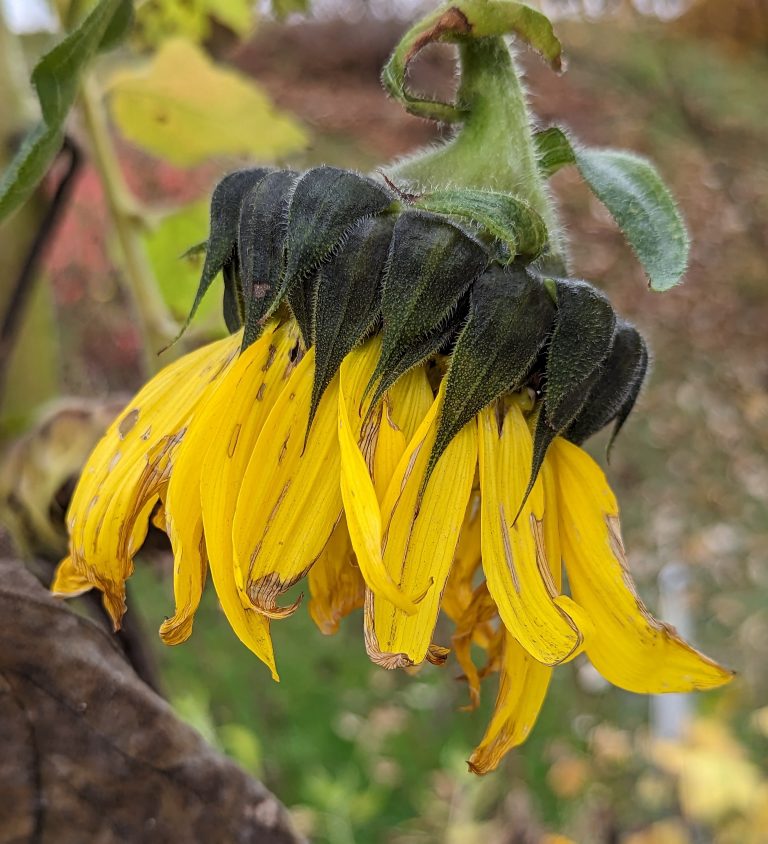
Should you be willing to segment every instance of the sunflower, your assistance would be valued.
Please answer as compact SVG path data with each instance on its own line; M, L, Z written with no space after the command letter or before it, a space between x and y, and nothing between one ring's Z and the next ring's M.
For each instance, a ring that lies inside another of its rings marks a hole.
M584 282L538 275L528 262L501 256L480 237L437 213L403 207L401 199L360 175L325 167L302 174L259 170L233 174L214 193L213 208L236 182L239 230L212 220L203 286L221 269L230 281L229 321L234 333L169 365L145 386L115 421L83 469L69 512L70 554L59 566L53 590L62 596L97 587L117 629L125 609L125 585L151 520L168 534L174 557L175 612L159 629L164 642L175 645L189 638L209 569L223 611L239 639L278 677L269 624L293 615L301 599L285 606L282 595L306 576L311 616L323 633L335 633L341 619L362 606L365 647L373 662L390 670L446 661L451 643L476 706L482 676L500 672L497 704L486 734L469 761L472 771L486 773L529 734L545 696L553 667L583 652L609 681L632 692L651 693L713 688L731 676L652 617L634 590L622 544L617 503L599 466L577 443L612 421L619 428L634 404L648 359L638 331L616 317L606 298ZM287 200L301 237L283 232L280 249L253 236L254 218L272 234L268 214L284 215ZM456 625L452 643L434 642L440 610ZM473 645L487 654L482 668L473 663ZM353 201L327 207L339 190Z

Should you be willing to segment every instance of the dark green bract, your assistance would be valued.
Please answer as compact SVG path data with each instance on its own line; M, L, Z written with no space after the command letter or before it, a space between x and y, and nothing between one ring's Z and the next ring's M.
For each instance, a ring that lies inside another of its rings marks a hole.
M414 196L350 171L322 165L300 174L289 170L250 169L226 176L213 192L206 258L192 315L218 272L224 275L224 315L230 332L244 328L243 348L253 343L274 313L290 310L298 324L306 347L315 346L316 361L308 430L323 395L347 354L373 333L382 332L381 355L367 389L372 409L404 372L433 358L446 363L445 397L434 447L424 483L453 437L485 407L506 394L529 387L536 399L532 486L550 443L558 434L578 443L614 422L612 442L635 403L647 369L648 355L644 341L633 327L617 317L607 297L585 281L551 277L543 272L549 250L542 219L524 202L503 194L456 188Z

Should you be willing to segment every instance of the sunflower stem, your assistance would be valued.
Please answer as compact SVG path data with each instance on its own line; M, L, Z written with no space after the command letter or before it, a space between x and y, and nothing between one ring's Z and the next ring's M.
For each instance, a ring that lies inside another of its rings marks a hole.
M459 43L461 82L457 92L456 105L459 127L454 137L442 145L417 154L395 167L389 174L396 180L406 180L422 190L437 186L448 186L487 189L509 193L525 200L541 215L547 227L553 256L563 258L564 245L557 213L543 175L539 169L530 113L519 70L507 45L502 37L466 38Z
M158 369L158 353L177 335L178 331L160 292L142 240L142 222L138 207L125 182L104 113L100 92L94 78L86 78L81 93L81 108L93 158L102 183L109 211L123 257L123 267L143 338L145 362L150 373Z

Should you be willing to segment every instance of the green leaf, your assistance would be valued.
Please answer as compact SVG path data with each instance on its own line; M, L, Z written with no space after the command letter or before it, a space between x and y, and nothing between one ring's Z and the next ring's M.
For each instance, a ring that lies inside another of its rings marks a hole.
M307 136L294 118L279 112L253 81L231 69L225 69L214 64L202 50L190 41L176 37L165 41L149 63L138 69L122 70L113 75L109 85L111 113L119 129L125 137L152 153L182 167L192 166L216 156L229 155L247 155L255 158L268 159L298 151L306 145Z
M403 36L382 72L382 82L388 93L413 114L452 123L462 119L462 112L456 105L414 97L406 88L407 69L412 59L428 44L442 42L455 43L470 39L479 39L509 35L516 35L535 49L556 69L560 69L562 48L547 17L526 4L507 0L450 0L418 22Z
M164 299L175 319L184 319L189 310L189 302L196 290L203 260L202 255L185 249L189 243L200 240L208 225L208 212L207 203L203 201L193 203L167 215L149 230L144 238L147 254ZM218 304L215 298L210 298L200 310L200 317L210 320L218 311Z
M574 152L570 141L564 131L557 127L551 127L536 133L535 138L539 160L539 167L544 176L548 178L565 166L576 163Z
M680 282L687 268L689 255L689 238L683 221L672 196L656 170L648 161L630 153L613 150L576 150L576 158L579 171L594 193L610 211L646 271L651 288L657 291L668 290Z
M489 234L507 247L510 261L518 254L533 259L540 254L547 241L547 229L541 217L527 202L512 195L498 192L458 188L437 189L417 198L414 203L419 208L436 213L465 218L477 224Z
M33 70L32 79L40 104L42 120L28 135L0 181L0 219L9 215L26 201L44 176L60 148L64 138L64 124L76 96L83 71L98 50L111 48L126 34L132 19L132 2L128 0L101 0L75 30L70 33L40 60Z
M542 172L548 177L564 166L574 163L592 191L609 210L646 272L652 290L665 291L681 282L688 264L690 242L682 217L671 194L655 167L645 159L631 153L616 150L584 148L572 142L562 130L554 127L536 134Z

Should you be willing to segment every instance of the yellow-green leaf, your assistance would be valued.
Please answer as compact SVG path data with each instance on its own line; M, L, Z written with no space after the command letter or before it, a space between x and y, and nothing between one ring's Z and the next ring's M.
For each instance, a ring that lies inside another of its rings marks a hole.
M191 166L218 155L247 155L262 159L280 156L302 149L307 139L305 132L293 118L278 111L255 84L234 70L215 66L200 48L184 38L168 39L150 62L141 68L119 71L111 78L110 87L112 116L125 138L178 166Z

